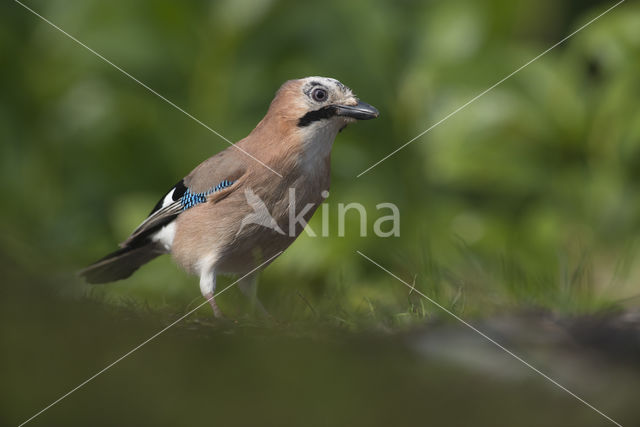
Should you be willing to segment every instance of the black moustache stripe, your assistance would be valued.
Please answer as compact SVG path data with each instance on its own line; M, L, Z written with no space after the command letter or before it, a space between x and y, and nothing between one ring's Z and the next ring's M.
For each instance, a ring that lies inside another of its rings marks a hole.
M314 122L321 120L330 118L336 115L336 108L333 106L326 106L317 110L311 111L307 113L299 119L297 126L300 127L305 127L309 125Z

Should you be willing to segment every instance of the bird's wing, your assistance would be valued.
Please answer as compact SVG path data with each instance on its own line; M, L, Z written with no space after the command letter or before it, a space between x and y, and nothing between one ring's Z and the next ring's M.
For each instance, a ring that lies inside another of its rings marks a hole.
M208 159L195 168L188 176L181 180L166 193L158 202L147 217L120 246L129 246L149 236L174 220L183 211L210 199L211 195L215 194L217 199L235 190L238 186L239 180L246 172L246 161L233 152L226 150Z

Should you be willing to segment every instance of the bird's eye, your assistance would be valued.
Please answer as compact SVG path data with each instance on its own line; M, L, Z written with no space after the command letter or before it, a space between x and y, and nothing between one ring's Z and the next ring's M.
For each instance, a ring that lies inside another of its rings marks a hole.
M313 99L314 100L318 102L323 102L327 99L327 95L328 95L326 90L321 88L317 88L312 91L311 95Z

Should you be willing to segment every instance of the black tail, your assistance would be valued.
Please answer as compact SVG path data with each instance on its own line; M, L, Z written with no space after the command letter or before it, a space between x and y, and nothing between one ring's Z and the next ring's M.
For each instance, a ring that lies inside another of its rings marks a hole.
M93 284L99 284L111 282L127 278L133 274L139 267L164 253L155 244L151 243L140 246L126 246L108 255L77 273L84 278L87 282Z

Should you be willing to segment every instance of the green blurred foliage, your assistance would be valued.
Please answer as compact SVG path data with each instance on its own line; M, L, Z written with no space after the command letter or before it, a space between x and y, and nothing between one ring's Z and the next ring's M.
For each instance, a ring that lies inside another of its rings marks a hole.
M356 254L360 250L450 308L473 316L516 306L539 306L569 312L595 310L637 295L640 272L635 266L640 220L640 82L640 7L625 3L486 94L360 178L355 175L435 123L612 5L608 2L501 1L300 2L265 1L172 2L30 1L31 7L128 72L233 141L244 137L264 114L276 89L284 80L310 75L337 77L382 112L380 119L351 126L339 135L334 147L329 237L302 237L262 275L260 296L273 313L286 318L324 313L347 323L363 317L397 325L438 311L412 298L405 287ZM125 297L157 306L184 307L199 295L196 279L180 272L167 256L153 262L127 281L92 289L72 277L72 272L110 251L143 219L160 195L205 158L227 147L226 143L15 3L4 8L0 31L2 96L0 100L1 180L5 183L0 234L3 262L8 268L31 273L71 296L91 292L116 302ZM371 233L380 202L395 202L401 210L401 237L381 239ZM349 215L346 238L337 237L337 205L357 201L367 206L369 237L359 238L357 215ZM239 316L246 310L235 289L220 300L226 311ZM319 230L322 218L319 209L310 226Z

